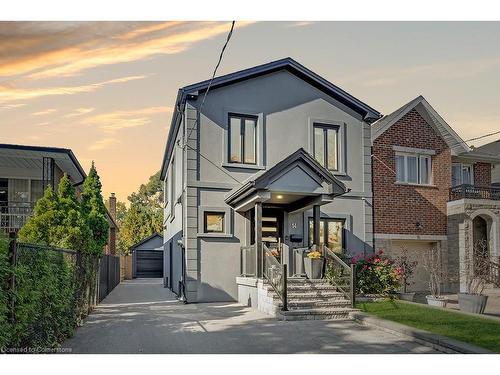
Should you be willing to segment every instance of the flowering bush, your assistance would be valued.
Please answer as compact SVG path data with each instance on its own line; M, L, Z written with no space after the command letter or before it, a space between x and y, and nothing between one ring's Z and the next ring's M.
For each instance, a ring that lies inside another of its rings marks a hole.
M307 254L307 256L308 258L313 259L317 259L321 258L322 255L321 254L319 251L312 251Z
M355 265L357 285L357 293L368 294L389 294L396 293L399 288L401 277L401 269L395 265L395 263L392 259L382 256L383 252L384 251L380 250L371 256L356 256L352 258L351 262Z

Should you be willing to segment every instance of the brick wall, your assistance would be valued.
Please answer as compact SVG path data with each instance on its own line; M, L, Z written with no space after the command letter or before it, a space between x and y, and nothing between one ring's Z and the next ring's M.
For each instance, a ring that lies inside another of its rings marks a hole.
M473 172L474 176L474 184L480 186L491 186L491 165L492 164L488 163L479 162L474 164L474 168Z
M373 162L374 173L373 184L375 219L375 233L423 235L445 235L447 230L446 206L451 182L451 155L450 150L442 138L425 121L416 110L412 110L374 141L373 148L374 157ZM432 156L432 168L433 186L416 186L396 184L395 171L395 152L391 147L395 145L409 147L435 150L436 154ZM422 228L417 228L417 222L421 224Z

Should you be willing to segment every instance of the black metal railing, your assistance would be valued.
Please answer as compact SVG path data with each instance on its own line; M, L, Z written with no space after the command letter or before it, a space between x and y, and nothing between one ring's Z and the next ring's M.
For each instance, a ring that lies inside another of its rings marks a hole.
M26 222L33 214L34 207L34 203L30 202L0 202L0 230L7 232L17 232Z
M455 186L449 189L449 201L452 201L462 199L479 199L496 200L500 200L500 188L491 186L480 186L465 184Z
M327 247L323 246L323 252L326 263L326 277L332 285L334 285L337 289L340 292L351 302L351 306L355 307L356 285L356 276L355 267L353 264L349 265L343 261L340 257Z
M282 303L282 311L288 311L287 285L287 264L281 264L274 255L265 244L262 244L263 248L263 273L264 277L269 283L280 299Z

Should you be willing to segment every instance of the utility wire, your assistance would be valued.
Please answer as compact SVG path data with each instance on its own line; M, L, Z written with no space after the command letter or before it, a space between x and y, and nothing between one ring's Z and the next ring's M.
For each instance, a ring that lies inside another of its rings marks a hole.
M231 27L226 39L225 43L220 53L218 61L213 72L213 74L209 82L208 86L206 90L198 112L199 114L195 123L198 125L198 118L200 118L202 114L202 110L208 93L210 89L216 74L219 66L220 66L224 53L228 44L230 40L234 29L235 23L235 21L232 21ZM186 145L189 140L192 133L195 128L193 125L186 139Z

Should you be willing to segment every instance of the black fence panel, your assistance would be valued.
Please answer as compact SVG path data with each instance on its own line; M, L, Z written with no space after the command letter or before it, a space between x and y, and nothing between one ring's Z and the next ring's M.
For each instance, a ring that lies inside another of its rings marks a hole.
M120 261L119 257L114 256L110 255L105 255L101 257L99 267L99 303L119 284L120 280Z

